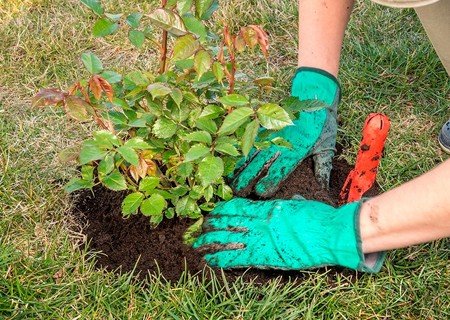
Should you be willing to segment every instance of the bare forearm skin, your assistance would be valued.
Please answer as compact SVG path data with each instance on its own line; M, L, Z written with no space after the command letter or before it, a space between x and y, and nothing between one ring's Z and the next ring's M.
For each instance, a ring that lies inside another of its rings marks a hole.
M326 0L322 1L314 0L299 0L299 42L298 67L303 66L319 68L337 76L344 33L353 7L354 0Z
M413 180L368 201L362 205L360 215L360 224L363 252L368 253L400 248L443 238L450 236L450 160L447 160L436 168Z

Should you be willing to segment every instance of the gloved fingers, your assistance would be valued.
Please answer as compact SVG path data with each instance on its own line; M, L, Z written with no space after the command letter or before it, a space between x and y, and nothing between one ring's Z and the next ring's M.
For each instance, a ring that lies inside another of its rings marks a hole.
M260 150L255 149L257 148L252 148L247 156L245 157L240 158L238 162L236 163L234 171L227 177L231 180L232 180L240 174L248 165L259 152Z
M334 150L326 150L314 155L313 157L314 163L314 169L316 180L318 181L322 188L327 189L329 188L329 184L332 167L332 162L334 155Z
M272 163L266 175L259 180L255 186L255 191L259 196L264 197L269 197L275 193L279 189L280 185L295 169L301 162L303 156L286 150L285 152ZM301 160L299 162L299 156Z
M240 196L246 196L251 193L251 188L253 184L259 177L265 168L269 167L274 160L278 157L280 153L275 146L273 146L266 149L262 150L257 153L248 163L244 169L237 175L235 177L231 184L232 189Z
M208 265L212 267L216 267L225 269L232 268L247 267L251 266L251 265L246 257L243 253L243 249L227 250L219 251L214 253L206 254L204 258Z
M210 251L215 251L219 250L225 246L231 245L236 247L243 248L244 246L243 241L244 241L242 232L220 230L218 231L213 231L205 233L198 237L193 246L194 250L203 247L210 249Z
M268 214L267 213L277 200L267 201L257 201L251 200L244 198L237 197L227 201L223 202L219 202L214 209L209 215L210 218L214 217L234 217L250 219L266 219Z
M249 229L249 224L256 218L245 216L226 216L220 215L222 216L212 216L207 218L203 225L203 231L205 232L217 230L222 230L238 232L245 232Z

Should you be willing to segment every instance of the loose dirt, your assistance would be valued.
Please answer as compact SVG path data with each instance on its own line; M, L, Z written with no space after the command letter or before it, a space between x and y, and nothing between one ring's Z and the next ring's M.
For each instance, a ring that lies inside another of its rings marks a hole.
M87 238L87 244L92 252L99 252L96 256L97 265L110 271L127 272L134 269L140 278L160 271L166 280L177 281L186 267L192 275L202 271L205 265L200 254L182 242L182 236L185 230L194 221L173 219L169 220L165 219L156 229L152 229L147 218L140 215L124 219L121 213L121 202L127 193L111 191L100 187L90 191L84 191L77 194L74 199L75 203L73 213L83 226L83 231ZM314 177L312 159L306 159L290 176L283 184L273 198L289 199L298 193L307 199L318 200L336 206L340 190L351 168L344 160L334 160L329 191L323 190L316 181ZM301 272L274 271L250 269L245 272L245 279L255 279L259 283L263 283L280 276L286 279L303 277ZM226 271L226 275L231 281L242 274L243 270ZM378 193L379 189L374 186L366 195L373 195ZM342 268L335 271L342 272Z

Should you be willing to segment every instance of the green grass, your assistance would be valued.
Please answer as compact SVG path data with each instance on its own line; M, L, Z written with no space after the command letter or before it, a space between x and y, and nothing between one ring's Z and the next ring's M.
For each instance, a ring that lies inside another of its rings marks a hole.
M154 65L155 50L151 48L136 51L119 35L107 41L92 38L90 31L94 17L78 4L78 0L5 0L0 10L0 319L321 319L444 319L450 317L450 296L449 241L445 240L390 252L383 270L377 275L364 274L353 280L343 275L323 274L308 270L301 285L271 283L261 287L239 281L223 285L215 278L208 282L186 276L177 283L167 284L156 276L145 283L135 281L129 274L121 276L95 269L90 255L77 249L84 237L67 214L71 204L60 183L75 171L74 165L64 165L57 157L59 151L76 143L89 134L89 128L68 121L59 109L30 109L30 96L41 86L66 86L87 73L81 68L80 54L87 49L96 52L108 67L121 71L134 67L147 69ZM344 89L343 103L340 108L341 127L338 140L347 148L343 156L352 163L356 152L364 119L369 112L382 111L392 119L392 128L381 167L380 178L383 189L389 189L430 169L445 158L435 142L440 125L449 117L450 83L445 72L412 11L389 10L362 1L355 9L344 46L340 80ZM279 86L287 91L296 62L296 9L294 1L232 1L223 1L219 17L227 21L234 27L251 23L262 24L270 32L272 56L267 69L265 63L254 63L256 57L250 56L242 62L247 68L274 76ZM128 10L136 6L148 12L156 1L115 0L109 2L108 7L117 11Z

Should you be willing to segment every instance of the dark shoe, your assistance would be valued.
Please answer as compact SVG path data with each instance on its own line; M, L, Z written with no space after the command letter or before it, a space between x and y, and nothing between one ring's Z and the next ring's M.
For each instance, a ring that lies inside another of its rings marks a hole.
M443 126L439 135L438 139L439 143L444 151L450 154L450 121L449 119Z

